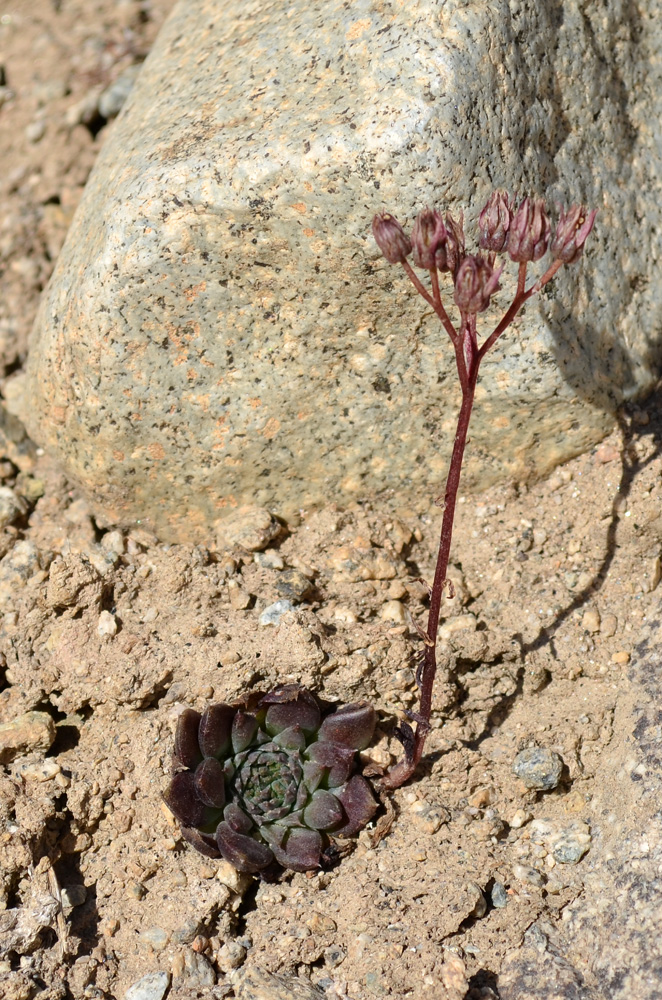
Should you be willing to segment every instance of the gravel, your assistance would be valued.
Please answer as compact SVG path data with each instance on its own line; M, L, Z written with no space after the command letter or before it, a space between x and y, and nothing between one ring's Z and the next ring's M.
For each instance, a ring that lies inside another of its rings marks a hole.
M148 974L140 979L130 986L124 996L124 1000L163 1000L170 983L171 978L169 973L165 972L156 972Z
M533 747L524 750L517 754L512 769L516 776L520 778L528 789L547 791L556 788L559 783L563 768L563 759L555 752L544 748Z
M292 602L288 600L280 600L266 607L259 617L260 626L279 625L282 616L286 613L295 609Z

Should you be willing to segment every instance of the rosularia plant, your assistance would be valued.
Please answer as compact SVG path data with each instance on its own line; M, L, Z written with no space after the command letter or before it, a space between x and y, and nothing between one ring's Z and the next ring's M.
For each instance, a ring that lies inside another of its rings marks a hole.
M562 266L578 261L597 214L578 204L562 210L553 236L544 200L526 197L517 204L506 192L494 191L479 215L479 248L484 253L466 254L462 215L457 221L448 211L444 218L439 211L428 208L419 213L409 237L391 213L376 214L372 227L376 243L388 262L402 265L418 292L437 314L453 345L462 400L444 497L441 533L426 630L421 629L424 647L417 679L420 690L420 709L411 715L417 729L404 722L396 732L404 747L404 757L381 779L385 788L397 788L410 778L421 758L430 723L433 687L436 671L436 645L442 596L446 583L456 502L465 447L481 360L515 318L524 303L550 281ZM504 265L496 263L498 254L507 254L518 266L517 288L510 307L481 345L478 341L477 316L489 307L492 295L497 291ZM459 326L452 324L441 297L439 274L448 273L453 281L453 298L459 313ZM551 261L540 277L526 288L528 264L538 261L550 250ZM410 255L415 266L429 272L431 289L427 289L409 263Z
M357 751L364 749L373 737L376 719L374 709L367 703L350 704L325 714L318 699L307 689L291 683L254 698L255 708L215 704L202 714L186 708L178 719L175 741L175 772L163 798L181 825L183 837L204 855L224 858L240 871L256 873L278 864L295 872L316 869L333 839L354 836L373 816L377 806L367 781L355 771Z

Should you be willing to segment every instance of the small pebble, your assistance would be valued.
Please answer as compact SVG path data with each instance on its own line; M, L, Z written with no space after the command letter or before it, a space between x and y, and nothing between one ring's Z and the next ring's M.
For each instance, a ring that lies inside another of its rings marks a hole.
M222 884L238 895L242 895L252 883L250 875L240 872L231 865L226 860L220 860L217 865L215 874L215 878Z
M519 829L525 825L532 817L531 813L525 810L517 810L513 815L509 822L509 826L514 829Z
M231 607L235 610L244 610L248 608L252 599L250 594L238 586L235 581L228 582L228 590Z
M505 908L510 900L505 887L502 883L495 881L491 891L491 901L493 906L497 908Z
M25 129L25 135L29 143L36 144L44 137L46 130L46 123L44 119L39 119L28 124Z
M107 552L111 552L121 556L125 552L125 539L123 533L119 530L113 530L105 533L100 542L102 549Z
M313 583L303 573L296 569L289 568L279 574L275 586L282 599L297 603L305 600L311 593L313 589Z
M64 908L71 908L79 906L85 903L87 896L87 890L85 886L80 884L63 887L61 891L62 904Z
M544 845L555 861L561 864L577 864L589 849L591 844L590 828L586 823L576 820L562 825L559 821L542 819L531 822L531 843L538 845Z
M285 566L284 560L280 554L276 549L266 549L265 551L254 553L254 560L256 564L264 568L279 570L283 570Z
M7 723L0 725L0 763L8 763L20 756L35 751L47 751L55 740L56 732L55 723L48 713L36 711L30 711Z
M127 67L114 82L101 93L98 100L98 106L99 114L106 120L117 116L131 91L140 68L139 64Z
M475 631L477 623L476 617L472 614L468 613L453 617L445 621L440 627L438 631L438 635L439 639L447 639L452 635L461 631Z
M599 633L601 626L601 618L597 608L589 608L584 614L582 620L582 628L590 633Z
M527 865L517 864L513 866L513 876L519 881L540 887L545 883L542 875L537 869Z
M346 959L346 954L343 949L336 945L333 945L325 949L323 955L325 963L329 968L333 969L339 966Z
M449 815L446 809L441 806L421 800L415 800L409 807L409 811L412 815L412 820L414 824L418 829L427 834L433 834L438 831L442 824L448 822Z
M337 606L334 610L334 619L337 621L343 622L347 624L354 624L358 622L358 618L354 611L344 606Z
M601 444L596 451L595 456L598 462L605 464L617 460L620 456L619 449L613 445L607 444Z
M600 632L604 637L609 638L615 635L618 627L618 620L615 614L609 613L602 616Z
M219 548L228 550L236 547L251 551L258 551L266 548L282 531L281 525L274 519L268 510L255 506L244 506L237 509L225 518L216 523L216 535Z
M204 987L213 986L216 981L216 974L210 961L205 955L195 952L192 948L187 948L182 955L184 960L182 974L188 980L188 985L198 987Z
M39 763L27 763L20 765L17 769L17 774L25 781L31 781L44 782L53 779L61 773L61 768L58 762L52 758L47 758Z
M170 986L171 978L170 974L166 972L151 972L134 983L126 992L124 996L124 1000L162 1000Z
M27 511L27 506L17 494L10 487L2 486L0 489L0 529L3 529L14 522L17 518L24 515Z
M546 748L532 747L522 751L516 756L512 769L516 776L520 778L527 788L531 789L548 791L556 788L559 783L563 768L563 759L556 753Z
M620 665L624 665L628 663L630 659L630 653L624 650L620 650L612 654L611 661L615 664Z
M405 607L399 600L389 600L383 604L380 613L381 619L385 621L392 621L401 624L406 623L407 619Z
M114 615L108 611L104 610L99 615L97 627L97 632L100 637L112 637L116 635L118 630L118 623Z
M162 951L167 945L169 941L169 934L167 930L158 926L154 926L142 931L138 936L138 940L140 944L157 952Z
M280 600L268 606L261 614L259 618L259 624L263 626L279 625L283 615L288 612L294 610L294 606L291 601L285 600Z
M227 941L219 950L216 955L216 961L219 968L223 973L228 973L240 967L244 962L246 958L247 952L245 947L236 941Z

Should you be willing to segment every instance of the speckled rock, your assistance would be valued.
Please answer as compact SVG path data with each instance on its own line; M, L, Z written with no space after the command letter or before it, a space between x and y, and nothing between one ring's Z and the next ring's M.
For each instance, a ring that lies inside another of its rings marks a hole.
M559 1000L662 1000L662 801L662 744L659 706L662 700L662 602L648 614L648 623L634 649L628 672L629 686L619 696L613 731L630 735L605 753L594 780L595 795L586 806L586 815L566 825L580 835L581 844L586 847L588 836L582 820L590 818L591 845L583 861L583 890L564 910L562 919L555 927L547 922L544 935L534 942L529 936L522 947L508 957L498 980L502 1000L529 1000L544 981L545 996ZM548 821L531 822L532 840L555 838Z
M40 751L46 752L54 742L56 734L55 723L48 713L40 711L30 711L9 722L0 725L0 763L7 763L24 754Z
M471 437L465 488L538 473L590 446L609 429L617 402L653 384L662 295L653 276L662 248L659 139L650 123L660 120L662 25L649 17L645 34L617 0L592 7L570 0L557 4L419 0L376 4L371 0L245 4L221 0L181 1L173 11L130 94L97 163L36 322L24 406L29 429L39 443L52 450L106 518L127 524L139 520L167 539L208 539L214 524L237 505L258 504L284 515L332 497L340 502L392 490L396 500L432 490L442 479L451 445L458 400L448 340L401 273L380 258L370 235L371 215L386 205L406 221L430 201L468 210L470 223L494 184L545 195L550 200L583 200L601 209L586 259L562 276L485 361Z
M517 756L514 761L512 770L529 789L546 791L554 789L559 783L563 768L563 759L556 753L546 748L533 747L522 750Z

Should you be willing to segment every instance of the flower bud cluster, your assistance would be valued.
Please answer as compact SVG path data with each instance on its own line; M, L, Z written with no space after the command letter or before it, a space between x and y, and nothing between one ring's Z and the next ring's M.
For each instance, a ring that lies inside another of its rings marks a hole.
M399 222L389 213L377 214L373 221L373 234L379 248L388 262L406 264L411 254L414 266L431 271L451 274L455 285L454 298L459 309L468 316L487 310L491 297L499 287L499 277L503 269L494 267L495 254L505 253L515 262L521 264L539 261L549 250L553 258L566 264L575 262L581 256L585 242L593 227L596 212L576 204L567 209L560 208L560 216L554 235L543 199L526 197L518 202L504 191L494 191L480 213L478 223L480 249L487 252L488 256L466 254L462 215L456 220L449 211L444 217L437 209L426 208L416 217L410 238Z

